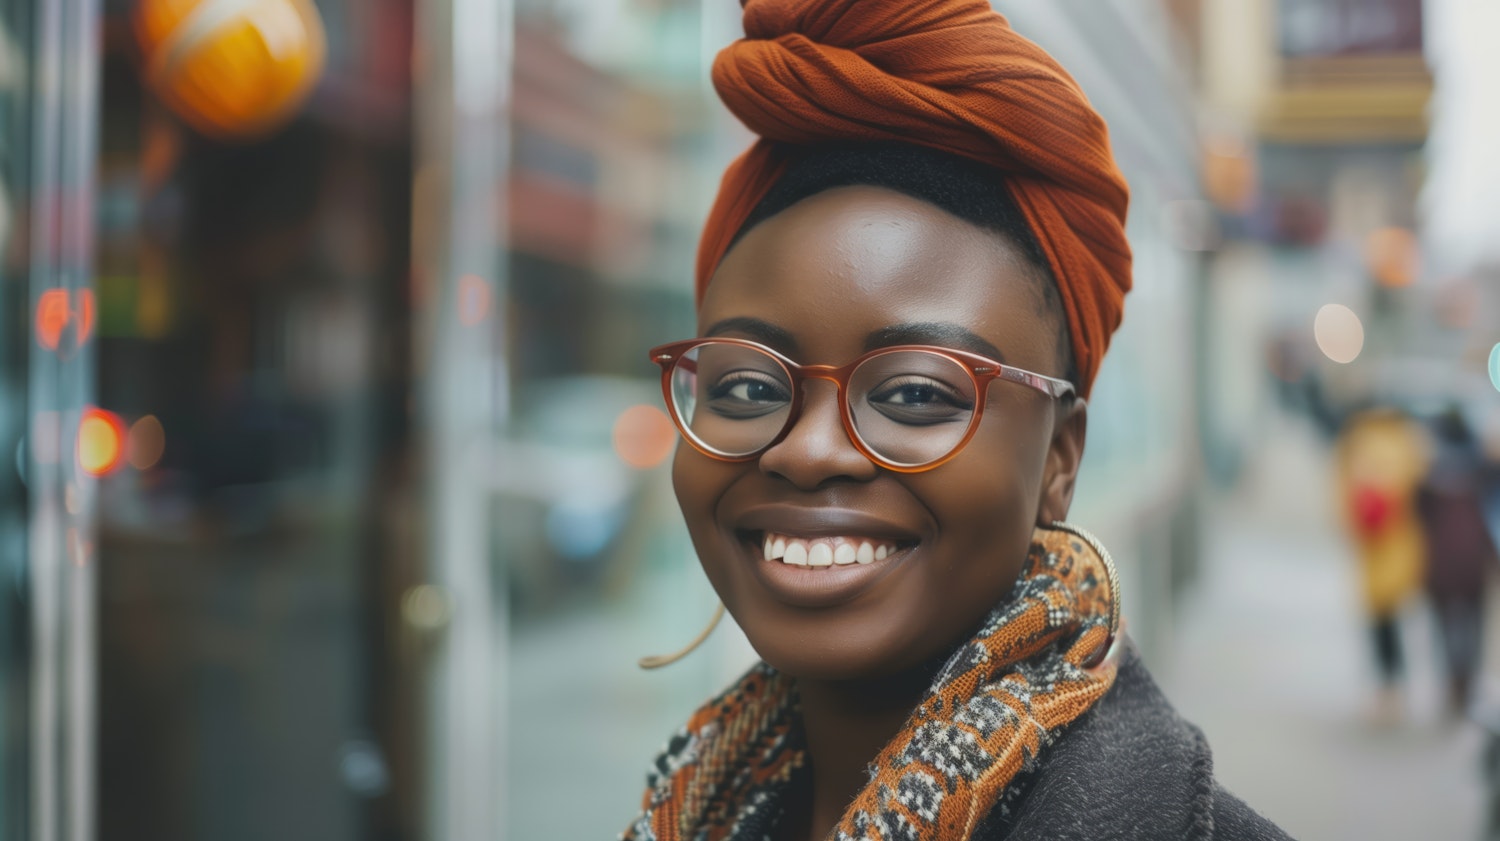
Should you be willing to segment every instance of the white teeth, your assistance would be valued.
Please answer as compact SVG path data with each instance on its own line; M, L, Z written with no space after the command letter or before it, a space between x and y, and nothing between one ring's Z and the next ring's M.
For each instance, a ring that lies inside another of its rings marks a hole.
M833 565L833 549L825 542L816 542L810 549L808 555L808 564L812 567L824 567Z
M805 545L800 542L792 542L787 545L783 558L783 562L790 565L807 566L809 562L809 554Z
M884 559L896 551L895 544L873 542L869 540L846 536L834 537L800 538L769 532L763 538L762 555L767 562L777 560L790 565L818 568L858 564L865 565Z

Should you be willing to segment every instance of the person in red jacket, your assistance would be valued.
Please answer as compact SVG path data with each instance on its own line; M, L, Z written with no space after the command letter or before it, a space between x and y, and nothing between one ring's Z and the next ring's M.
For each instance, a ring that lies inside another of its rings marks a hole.
M1401 709L1401 681L1405 667L1398 612L1419 594L1427 557L1416 509L1416 490L1428 466L1428 450L1419 426L1404 413L1386 407L1361 411L1348 419L1340 431L1335 454L1338 503L1359 567L1359 576L1380 685L1375 714L1382 722L1396 719Z

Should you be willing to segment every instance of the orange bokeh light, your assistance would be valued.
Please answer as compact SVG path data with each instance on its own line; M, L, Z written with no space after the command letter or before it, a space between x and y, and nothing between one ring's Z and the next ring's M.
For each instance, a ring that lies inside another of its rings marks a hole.
M96 305L94 292L90 289L84 289L77 292L75 306L73 315L77 322L77 342L80 347L87 341L91 334L95 321Z
M60 343L62 333L71 317L67 290L51 289L43 293L38 302L36 316L36 328L38 339L42 346L49 350L56 350Z
M38 341L47 350L55 351L59 349L64 331L72 323L75 328L75 343L81 347L89 338L95 318L95 297L90 289L79 290L75 300L66 289L50 289L43 293L38 300L35 325Z
M671 453L676 442L676 432L671 420L664 411L654 406L642 404L629 407L620 414L613 427L612 438L616 453L626 464L639 469L653 468L664 462Z
M163 457L165 446L165 436L162 424L154 415L146 415L131 425L128 440L128 461L134 468L145 471L155 466Z
M220 138L254 138L281 126L306 101L321 74L326 60L326 33L313 0L263 0L228 4L202 0L142 0L135 4L134 24L148 84L169 107L201 132Z
M1203 182L1207 196L1219 208L1231 213L1248 213L1254 205L1258 180L1257 163L1248 145L1238 137L1221 135L1209 137L1202 152Z
M125 425L119 416L111 412L91 407L84 411L79 426L77 452L80 465L89 474L97 477L105 475L117 468L123 459L125 436Z
M1366 239L1366 260L1370 272L1381 285L1390 288L1401 288L1409 286L1414 282L1419 271L1419 243L1414 233L1408 229L1397 227L1386 227L1373 230Z

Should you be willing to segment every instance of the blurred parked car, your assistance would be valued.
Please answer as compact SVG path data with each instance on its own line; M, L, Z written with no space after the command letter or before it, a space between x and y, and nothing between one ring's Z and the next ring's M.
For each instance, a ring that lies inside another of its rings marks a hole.
M546 611L574 598L587 596L606 586L606 573L616 560L618 544L640 511L647 473L630 467L615 452L611 430L622 412L635 405L660 403L655 383L614 377L576 376L521 385L512 396L513 417L509 438L497 441L485 481L489 491L497 560L506 567L511 603L519 618Z

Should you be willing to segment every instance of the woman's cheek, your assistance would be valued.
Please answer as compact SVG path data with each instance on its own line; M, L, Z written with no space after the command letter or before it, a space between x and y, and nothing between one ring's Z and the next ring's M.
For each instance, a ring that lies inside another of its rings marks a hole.
M955 551L950 557L956 566L969 568L957 578L990 591L1009 579L1010 566L1019 567L1019 561L997 565L998 559L1022 557L1029 545L1037 508L1038 480L1028 468L1032 460L1019 453L986 453L981 451L973 454L979 457L965 465L964 473L933 483L928 504L937 513L940 529Z
M672 480L678 504L700 562L717 588L720 582L716 571L724 562L723 556L727 550L724 545L715 513L722 496L744 465L729 464L712 460L698 452L685 442L680 442L673 461Z

